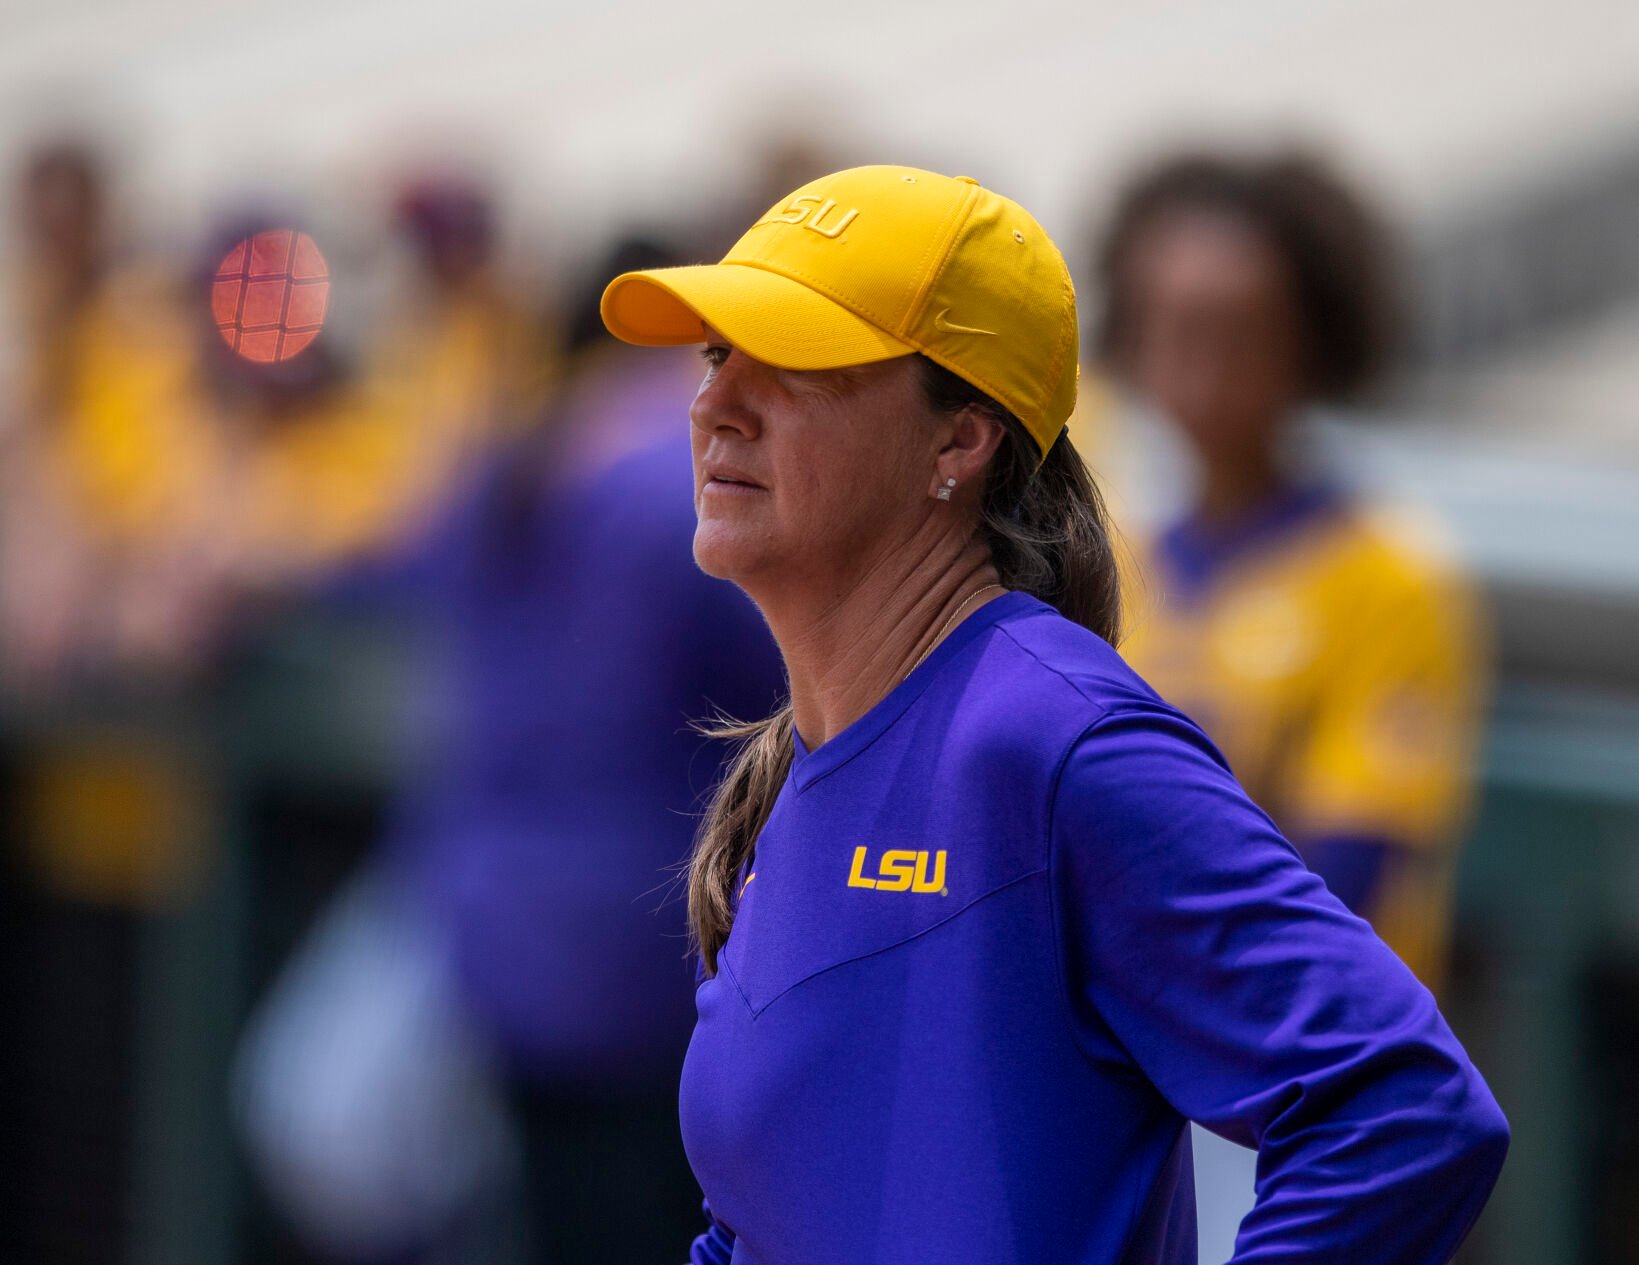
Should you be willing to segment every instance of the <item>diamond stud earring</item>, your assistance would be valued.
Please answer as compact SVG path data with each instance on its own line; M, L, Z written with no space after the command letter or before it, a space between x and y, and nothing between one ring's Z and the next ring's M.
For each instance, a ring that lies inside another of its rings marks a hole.
M936 494L937 499L948 502L951 498L951 494L958 481L953 477L946 479L946 485L938 490Z

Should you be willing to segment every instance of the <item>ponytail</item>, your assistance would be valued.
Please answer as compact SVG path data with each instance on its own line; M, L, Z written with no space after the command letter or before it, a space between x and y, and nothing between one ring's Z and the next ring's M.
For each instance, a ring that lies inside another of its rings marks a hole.
M794 717L789 700L769 717L751 722L721 722L700 727L707 738L737 741L740 745L726 775L718 785L702 821L686 872L691 946L700 953L707 975L716 975L718 954L733 922L737 887L744 882L740 874L750 861L757 840L789 772L794 753Z

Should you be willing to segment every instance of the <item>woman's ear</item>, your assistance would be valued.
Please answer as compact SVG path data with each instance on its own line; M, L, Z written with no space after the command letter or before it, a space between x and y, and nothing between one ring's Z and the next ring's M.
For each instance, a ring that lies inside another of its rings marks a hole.
M975 493L982 483L982 475L1003 439L1003 424L991 413L972 404L949 416L950 426L945 442L936 455L934 479L928 494L937 500L952 501L966 489Z

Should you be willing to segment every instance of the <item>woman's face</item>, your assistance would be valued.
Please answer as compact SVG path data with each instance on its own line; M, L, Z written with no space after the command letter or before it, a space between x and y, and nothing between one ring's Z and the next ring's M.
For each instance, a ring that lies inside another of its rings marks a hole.
M1125 264L1133 305L1130 333L1122 357L1126 372L1137 388L1180 425L1206 460L1242 461L1249 448L1270 445L1279 426L1303 397L1301 333L1287 271L1276 249L1253 228L1226 215L1203 211L1177 211L1157 219L1137 236Z
M907 356L867 365L820 371L789 371L760 362L708 330L705 375L691 408L697 526L694 542L695 561L709 574L734 581L756 593L771 586L809 585L814 591L842 593L847 581L911 538L928 513L940 433L922 390L922 375L917 357Z

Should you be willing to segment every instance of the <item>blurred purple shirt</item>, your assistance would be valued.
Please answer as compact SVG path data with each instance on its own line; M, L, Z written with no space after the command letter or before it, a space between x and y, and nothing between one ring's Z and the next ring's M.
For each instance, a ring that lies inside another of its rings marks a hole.
M720 711L745 719L768 713L784 686L780 659L758 612L735 587L702 574L691 559L694 517L685 384L675 359L617 358L580 384L547 440L491 463L432 532L416 569L422 611L436 618L442 686L423 769L400 798L391 843L418 892L453 944L459 983L469 1009L521 1072L561 1084L612 1086L675 1076L694 1013L678 870L723 753L691 731L691 723Z

